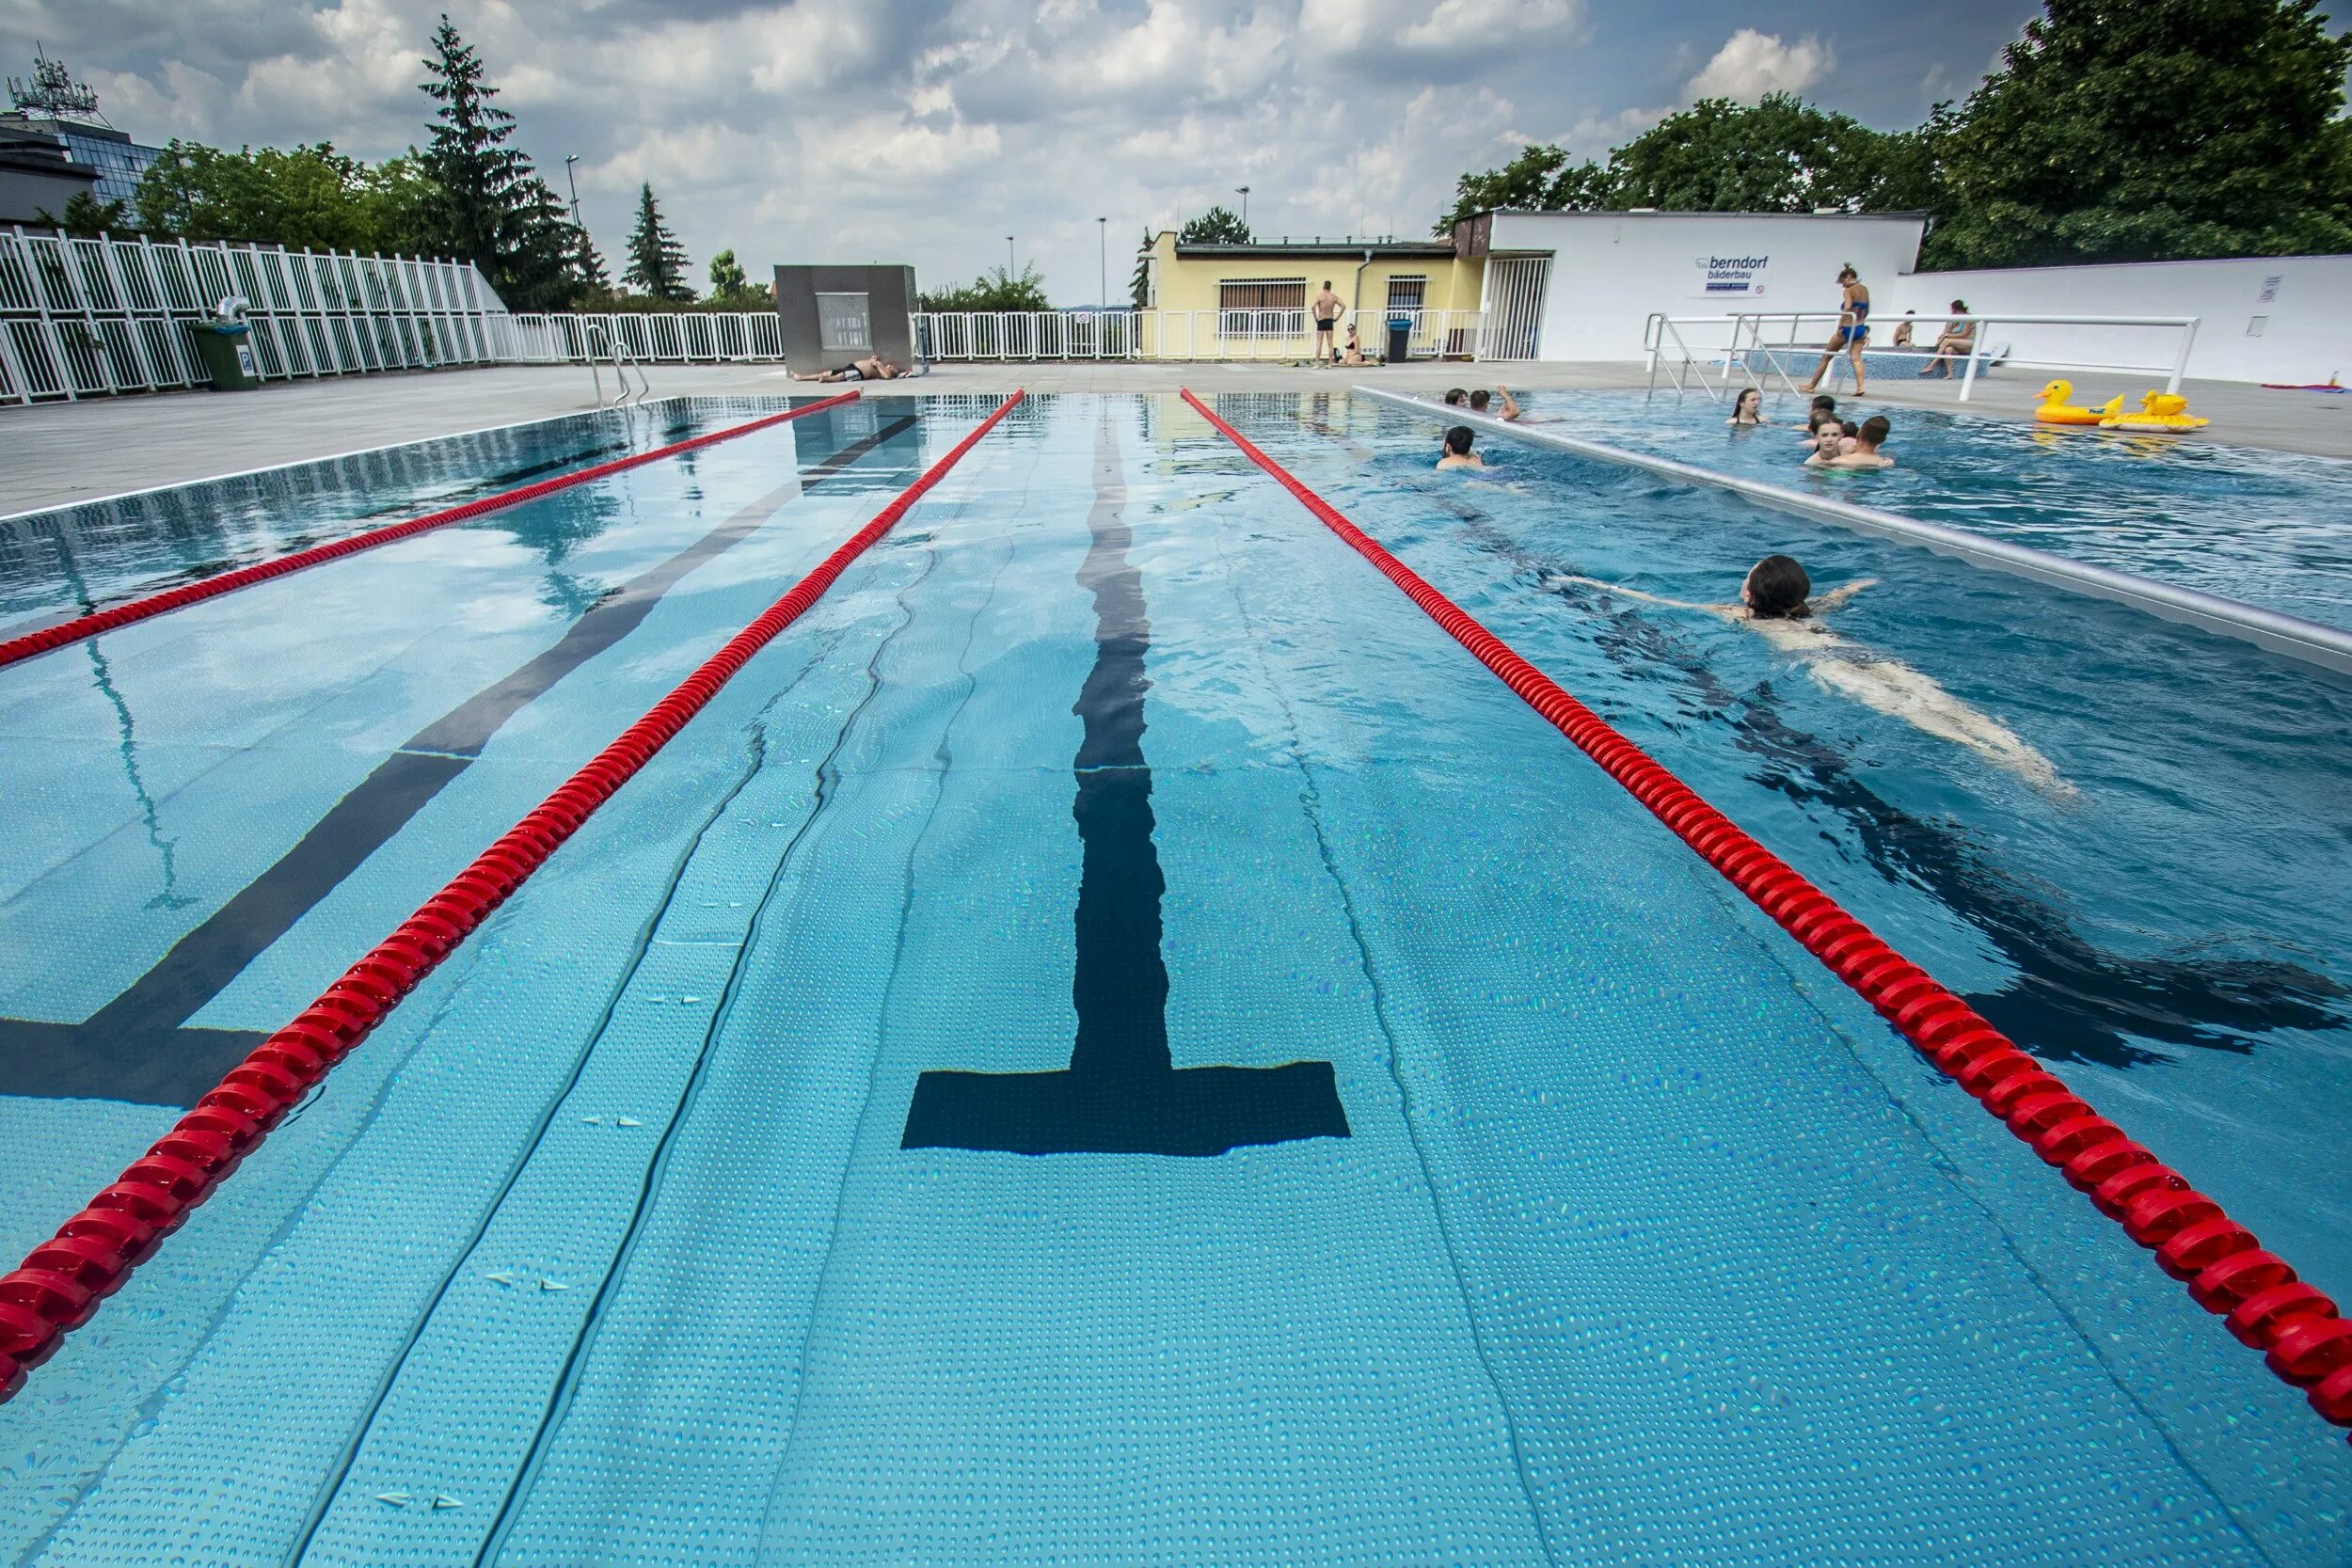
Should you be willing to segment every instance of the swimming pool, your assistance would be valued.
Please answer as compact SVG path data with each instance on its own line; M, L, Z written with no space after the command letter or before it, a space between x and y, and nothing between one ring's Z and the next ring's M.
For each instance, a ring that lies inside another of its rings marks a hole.
M0 1544L27 1561L2332 1561L2346 1544L2344 1449L2134 1249L1190 412L1161 397L1025 403L628 785L372 1037L0 1414ZM1597 466L1531 457L1525 493L1435 482L1422 423L1341 400L1228 397L1223 414L1947 980L2023 1008L2012 1027L2308 1268L2343 1271L2324 1058L2343 1051L2325 734L2344 698L2245 649L1849 535L1800 541L1824 578L1869 563L1853 629L2029 730L2079 790L2070 805L1959 767L1907 728L1846 712L1743 642L1553 580L1636 574L1692 596L1781 518ZM521 702L392 830L170 1028L144 1101L45 1079L2 1052L0 1244L27 1245L154 1136L220 1037L275 1026L993 406L878 397L126 629L0 678L0 761L40 830L8 837L6 1016L59 1024L98 1015L281 865L376 771L446 721L721 528L737 530L609 642ZM587 514L584 601L548 594L549 562L515 534ZM2173 907L2200 855L2264 879L2212 913ZM2077 664L2017 707L2003 681L2060 646L2050 605L2076 616ZM2261 780L2253 823L2204 819L2232 785ZM2305 847L2296 868L2236 859L2274 832ZM2074 885L2120 839L2137 858Z
M1727 429L1728 407L1699 395L1550 392L1529 394L1526 406L1568 434L1928 520L2337 626L2352 628L2352 462L2229 445L2224 432L2190 437L2049 427L1841 396L1841 411L1887 416L1898 467L1882 474L1822 473L1804 469L1797 430L1806 400L1780 393L1766 404L1775 427Z

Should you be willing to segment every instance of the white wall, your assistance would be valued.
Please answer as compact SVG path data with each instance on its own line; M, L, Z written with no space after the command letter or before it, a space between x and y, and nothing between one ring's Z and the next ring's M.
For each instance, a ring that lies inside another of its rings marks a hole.
M2185 373L2193 377L2250 382L2323 383L2338 372L2352 379L2352 256L2312 257L1945 272L1915 275L1874 293L1873 323L1897 320L1908 309L1928 321L1939 320L1955 296L1979 314L2197 316L2201 319ZM1987 345L2010 344L2020 356L2066 363L2169 363L2180 339L2177 330L1994 325L1987 331ZM2264 317L2259 336L2249 335L2249 323Z
M1889 287L1915 264L1924 223L1920 218L1844 214L1495 214L1490 243L1493 252L1550 252L1552 257L1537 357L1547 360L1630 360L1644 357L1644 325L1652 311L1689 317L1738 310L1835 309L1839 298L1836 274L1846 263L1857 267L1883 312ZM1708 261L1763 261L1761 269L1722 268L1710 291Z

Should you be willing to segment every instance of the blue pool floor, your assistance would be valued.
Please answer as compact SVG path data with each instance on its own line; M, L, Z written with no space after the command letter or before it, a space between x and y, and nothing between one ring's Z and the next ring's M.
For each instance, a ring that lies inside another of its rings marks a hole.
M0 1557L33 1562L1640 1563L2333 1562L2347 1545L2344 1447L2121 1238L1337 541L1172 400L1065 398L1025 404L602 811L0 1413ZM12 952L0 1015L71 1022L106 1006L429 721L556 642L583 608L548 600L546 562L496 531L459 530L105 638L110 698L73 652L5 673L0 766L20 782L0 920ZM668 590L628 634L524 704L432 798L186 1022L220 1032L271 1028L977 422L982 407L879 400L613 480L561 506L601 509L564 569L609 588L747 513L759 526ZM1325 1066L1343 1124L1202 1100L1209 1153L1103 1151L1101 1123L1057 1112L1064 1153L1011 1153L1002 1121L954 1108L915 1133L924 1074L1089 1074L1165 1109L1184 1070ZM0 1099L1 1244L29 1244L171 1117L166 1104L15 1092ZM121 790L120 704L137 711L147 811Z

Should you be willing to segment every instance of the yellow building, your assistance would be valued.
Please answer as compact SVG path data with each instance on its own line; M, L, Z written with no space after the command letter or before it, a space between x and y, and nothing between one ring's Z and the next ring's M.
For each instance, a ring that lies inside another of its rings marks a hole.
M1324 241L1235 244L1184 243L1174 231L1163 230L1146 251L1148 296L1140 322L1142 356L1169 358L1253 357L1305 359L1312 356L1314 325L1310 307L1327 283L1343 303L1337 341L1343 347L1347 325L1356 325L1367 357L1381 358L1390 348L1391 322L1403 323L1407 353L1414 357L1468 357L1475 350L1484 259L1454 240Z

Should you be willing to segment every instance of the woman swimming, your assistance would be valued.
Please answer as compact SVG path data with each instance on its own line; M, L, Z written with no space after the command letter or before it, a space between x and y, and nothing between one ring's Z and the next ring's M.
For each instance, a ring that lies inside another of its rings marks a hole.
M1776 554L1760 561L1744 578L1738 604L1692 604L1581 577L1556 578L1667 607L1703 611L1756 631L1777 650L1804 660L1815 682L1824 689L1908 722L1923 732L1963 746L2052 795L2070 797L2076 793L2041 752L1997 720L1966 705L1923 673L1897 660L1879 656L1825 629L1815 617L1835 611L1877 579L1861 578L1814 598L1809 577L1793 558Z
M1733 426L1760 426L1766 422L1761 416L1761 388L1755 387L1746 387L1738 394L1732 415L1725 422Z

